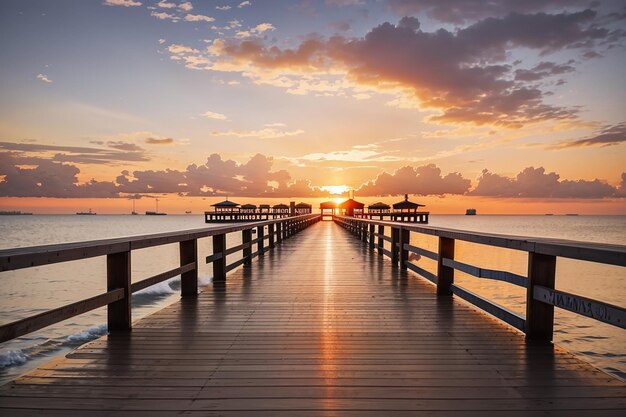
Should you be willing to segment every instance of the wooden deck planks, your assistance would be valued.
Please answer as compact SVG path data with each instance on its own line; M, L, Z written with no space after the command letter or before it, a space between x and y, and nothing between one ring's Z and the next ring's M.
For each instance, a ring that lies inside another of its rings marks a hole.
M277 246L249 268L240 269L229 276L225 287L211 287L194 299L181 300L134 324L133 332L100 338L0 388L0 415L165 416L182 413L193 416L409 416L420 412L434 416L500 416L555 415L570 416L595 415L618 416L626 412L626 384L590 366L564 350L550 345L527 345L520 333L452 298L436 298L434 286L410 272L392 268L388 261L368 251L368 247L334 224L323 221Z

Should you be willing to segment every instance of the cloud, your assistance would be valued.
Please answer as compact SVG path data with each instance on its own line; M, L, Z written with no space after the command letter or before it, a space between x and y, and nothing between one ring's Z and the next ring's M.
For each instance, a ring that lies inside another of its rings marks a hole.
M221 136L228 137L247 138L272 139L302 135L305 131L300 129L291 131L280 130L273 127L268 127L258 130L239 130L217 131L211 132L211 136Z
M219 10L223 11L230 10L231 8L231 6L227 5L223 5L225 6L216 6L216 9Z
M158 40L158 43L161 45L165 43L166 41L166 40L161 38L161 39Z
M39 74L35 77L39 80L45 83L52 83L52 79L51 81L46 74Z
M215 112L207 111L206 112L201 114L203 116L210 119L221 120L227 120L227 117L223 114Z
M252 29L253 32L259 33L263 33L267 31L272 31L276 29L271 23L263 23L259 24Z
M124 151L137 152L141 152L145 150L141 147L133 143L130 143L122 141L109 141L106 143L108 147Z
M245 7L250 6L252 5L250 1L244 1L242 2L236 7L241 8Z
M187 14L184 19L189 22L202 22L200 21L208 22L212 22L216 20L212 17L204 15L199 15Z
M137 1L131 0L104 0L102 4L109 6L119 6L128 7L141 6L142 4L143 3Z
M166 0L162 0L157 3L157 7L162 8L168 9L172 9L176 7L176 4L171 2L167 2Z
M179 10L180 9L187 12L193 9L193 6L191 2L184 2L178 5Z
M169 145L174 143L174 139L172 138L157 138L149 137L145 139L145 143L155 145Z
M469 193L470 195L496 197L531 198L569 198L592 199L612 197L617 196L617 189L610 185L597 179L592 181L582 180L560 180L559 174L552 172L547 174L543 167L536 168L529 167L520 172L514 179L492 173L487 170L483 170L475 189Z
M626 141L626 121L618 124L610 126L607 126L595 135L590 137L580 139L561 142L547 147L549 149L562 149L582 147L597 146L604 147L618 145Z
M512 48L527 48L544 55L565 49L589 50L612 37L623 36L599 25L594 11L588 9L579 12L551 14L542 13L530 14L511 13L500 18L487 18L455 31L440 29L434 32L421 31L417 18L405 17L396 24L384 23L374 28L363 37L348 38L337 34L329 39L313 34L293 48L282 49L274 45L268 46L250 30L240 31L235 38L216 39L206 51L173 54L172 58L192 69L239 73L259 84L268 84L285 89L288 93L351 96L361 98L373 92L396 95L396 104L412 102L417 107L439 111L427 120L440 123L472 123L476 125L495 125L517 128L529 123L551 120L575 120L579 109L545 103L545 94L533 81L546 77L574 71L573 60L563 64L543 62L528 70L515 70L513 65L506 63L507 55Z
M153 11L149 14L154 17L155 17L160 20L170 20L173 22L177 22L181 19L177 16L164 12L157 12Z
M483 19L489 17L501 17L513 12L520 13L529 13L560 10L567 6L586 6L589 2L585 0L553 0L549 1L539 0L501 0L495 1L473 0L386 0L391 10L399 16L407 16L424 13L433 19L448 23L458 24Z
M47 145L35 143L24 143L0 142L0 148L5 150L40 154L48 154L47 158L54 161L95 164L104 164L115 165L121 162L131 162L148 161L149 159L145 154L143 149L130 143L119 141L98 142L103 146L105 144L114 150L100 148L86 147Z
M356 192L358 195L369 196L399 195L407 193L417 195L433 195L456 194L463 194L467 192L471 185L471 181L462 177L460 173L450 173L444 176L441 174L441 169L433 164L418 167L406 166L397 170L392 174L385 172L382 173L374 180L362 185Z

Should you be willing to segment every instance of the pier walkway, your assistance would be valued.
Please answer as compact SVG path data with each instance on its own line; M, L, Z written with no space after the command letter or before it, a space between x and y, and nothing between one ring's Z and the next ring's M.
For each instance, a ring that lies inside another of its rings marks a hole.
M389 259L378 255L334 222L319 222L280 244L251 265L230 273L225 287L208 287L195 298L185 298L133 324L132 332L113 334L96 340L25 375L0 389L0 415L5 416L207 416L343 416L366 417L397 416L623 416L626 409L626 385L551 344L526 344L522 334L455 297L436 297L434 286L410 271L391 267Z

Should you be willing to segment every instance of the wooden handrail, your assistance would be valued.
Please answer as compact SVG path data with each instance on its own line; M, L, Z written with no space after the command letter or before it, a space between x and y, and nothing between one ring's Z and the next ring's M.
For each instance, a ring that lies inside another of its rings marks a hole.
M126 331L131 329L131 297L133 293L181 274L181 295L186 298L197 295L198 260L197 255L197 238L213 237L213 254L207 257L206 262L213 262L213 278L215 282L225 281L227 272L241 265L249 265L252 259L274 248L276 244L322 219L318 213L284 218L214 227L120 238L0 250L0 272L103 256L107 256L107 292L0 326L0 343L32 332L103 306L107 306L108 331ZM180 250L180 266L131 284L130 262L132 250L164 245L179 242ZM226 234L242 231L242 244L230 248L226 247ZM242 258L226 266L226 256L240 251L244 252ZM251 240L251 231L256 228L259 234L256 239ZM255 242L260 249L252 254L250 249ZM269 247L264 245L266 238L269 242ZM265 226L270 231L264 235Z
M411 270L435 284L438 296L456 295L524 332L529 340L551 341L553 336L554 314L555 306L622 328L626 328L626 309L624 308L555 289L556 257L587 261L626 267L626 245L580 242L568 240L504 235L491 233L473 232L395 222L371 220L345 216L334 216L334 221L367 243L371 250L377 249L378 253L390 257L393 266ZM528 277L509 272L478 267L454 260L454 249L456 240L496 247L524 251L529 254ZM479 278L496 280L527 288L526 311L525 318L454 283L454 270L462 271ZM439 248L437 253L410 244L410 232L439 237ZM439 265L435 274L411 262L408 257L409 251L435 260ZM384 247L384 241L391 242L391 251ZM390 237L384 235L384 228L390 228Z

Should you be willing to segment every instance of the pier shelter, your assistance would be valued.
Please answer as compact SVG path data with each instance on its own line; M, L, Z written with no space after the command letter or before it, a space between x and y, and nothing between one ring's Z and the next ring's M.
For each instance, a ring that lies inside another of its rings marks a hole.
M311 214L312 212L312 206L313 205L302 202L301 202L295 205L295 214L298 215Z
M322 220L331 220L334 215L337 208L336 202L332 201L328 201L320 203L320 211L322 216ZM332 217L329 219L327 218Z
M226 200L210 205L215 208L215 212L228 213L236 212L240 211L240 204L237 203L232 201Z
M382 202L377 202L368 206L368 213L370 219L375 218L382 220L384 216L389 214L391 208L389 205Z
M364 203L359 202L351 198L346 200L339 204L337 206L341 214L348 216L359 216L363 215L364 211Z

